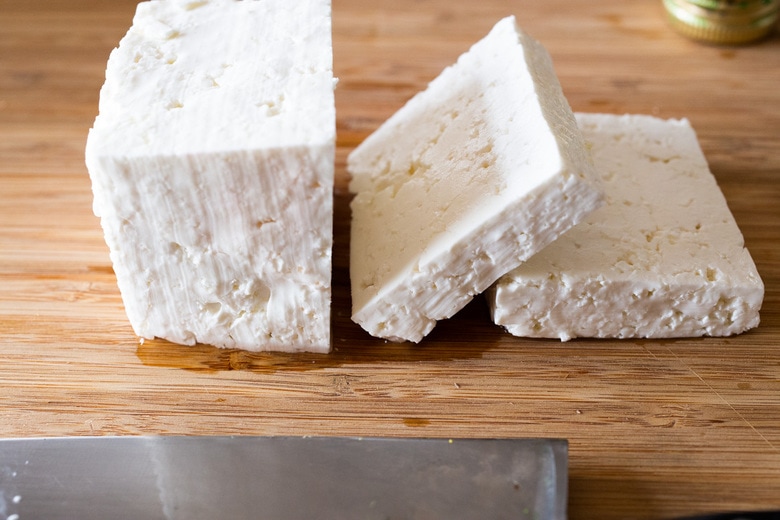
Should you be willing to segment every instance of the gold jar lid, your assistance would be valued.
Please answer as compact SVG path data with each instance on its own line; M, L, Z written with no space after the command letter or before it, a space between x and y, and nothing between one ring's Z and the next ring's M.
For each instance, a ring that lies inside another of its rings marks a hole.
M696 40L719 44L742 44L757 40L768 35L775 27L780 9L780 0L663 0L671 25L681 34Z

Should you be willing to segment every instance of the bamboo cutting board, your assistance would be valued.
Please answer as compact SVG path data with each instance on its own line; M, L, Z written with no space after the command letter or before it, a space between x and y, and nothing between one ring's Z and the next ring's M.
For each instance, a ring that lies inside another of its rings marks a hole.
M749 47L723 48L699 45L671 33L656 0L572 2L560 0L333 0L338 144L336 169L333 326L334 352L328 355L256 354L137 340L126 319L98 221L92 214L90 184L82 159L86 133L93 121L107 56L130 25L135 4L129 0L0 0L0 436L184 434L335 435L414 437L560 437L570 441L570 519L651 519L716 510L780 508L780 113L780 36ZM371 338L350 321L348 258L349 214L345 158L351 149L508 13L517 15L521 24L550 50L565 92L574 110L690 118L767 287L760 328L733 338L655 341L529 340L511 337L490 323L485 303L479 297L454 318L441 323L420 345L394 344Z

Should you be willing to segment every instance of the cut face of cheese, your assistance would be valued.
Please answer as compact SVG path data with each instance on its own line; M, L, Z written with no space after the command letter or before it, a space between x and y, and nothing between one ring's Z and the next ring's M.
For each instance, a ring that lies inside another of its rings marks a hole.
M491 290L489 297L494 321L515 335L567 339L576 337L655 338L733 335L757 326L764 288L741 235L701 151L695 133L686 120L662 120L647 116L576 114L585 137L592 145L593 158L605 184L607 205L499 281Z
M549 55L543 47L520 30L512 17L500 21L488 34L373 133L347 158L353 198L350 263L354 320L372 335L393 340L419 341L434 328L436 321L451 316L498 278L547 245L601 204L601 193L585 144L555 75Z
M290 2L283 0L168 0L139 3L132 27L109 58L96 121L87 140L86 161L93 186L95 214L100 217L127 314L136 334L145 338L159 337L181 344L201 343L250 350L297 350L322 352L330 350L330 297L335 129L330 8L329 0Z

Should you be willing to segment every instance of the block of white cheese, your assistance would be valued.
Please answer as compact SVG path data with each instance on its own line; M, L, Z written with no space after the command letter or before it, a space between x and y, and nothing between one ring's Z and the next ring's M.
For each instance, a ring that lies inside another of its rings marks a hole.
M97 117L87 140L86 161L93 185L94 211L101 221L127 314L136 334L144 338L160 337L181 344L201 343L249 350L328 351L330 347L330 308L333 182L335 134L330 1L289 2L285 0L167 0L140 3L131 27L109 59Z
M437 320L450 317L502 275L533 255L600 205L602 195L584 141L555 74L548 52L519 28L512 16L499 21L488 35L471 48L367 138L348 158L348 169L351 174L352 212L350 271L354 320L375 337L418 342L431 331Z
M655 338L733 335L757 326L764 288L742 236L700 148L694 131L687 120L667 120L637 115L576 114L585 138L592 144L593 158L606 188L607 204L514 271L502 277L488 294L494 321L517 336L569 339L574 337Z

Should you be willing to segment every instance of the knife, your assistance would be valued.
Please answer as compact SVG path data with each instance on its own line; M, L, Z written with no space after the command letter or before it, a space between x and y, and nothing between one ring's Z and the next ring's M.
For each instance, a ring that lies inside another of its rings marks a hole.
M684 517L676 520L780 520L780 510L768 511L756 511L748 512L742 511L719 513L708 514Z
M562 520L566 519L568 442L560 439L424 439L321 437L142 436L138 437L95 437L0 439L0 519L16 520L39 519L263 519L284 520L313 519L495 519Z

